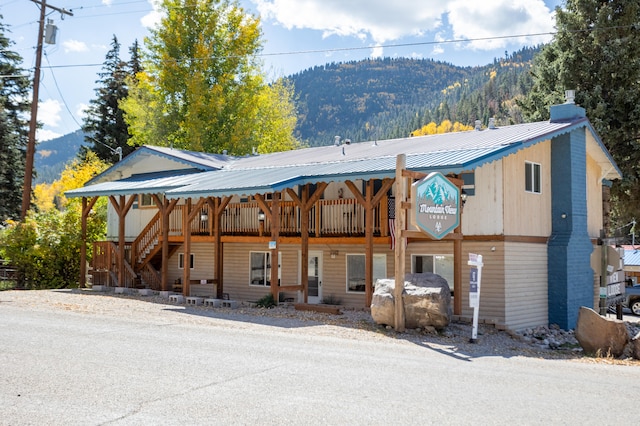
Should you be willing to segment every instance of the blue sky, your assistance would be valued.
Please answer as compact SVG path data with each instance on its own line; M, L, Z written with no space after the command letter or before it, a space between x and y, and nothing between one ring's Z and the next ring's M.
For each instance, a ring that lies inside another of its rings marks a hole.
M484 65L508 52L550 40L553 29L553 8L562 4L562 0L492 0L488 2L455 0L240 0L240 4L250 12L261 17L264 45L262 58L265 72L272 77L293 74L316 65L375 57L402 57L431 58L463 66ZM121 44L121 58L128 59L128 47L137 39L141 44L148 33L148 28L159 21L155 0L46 0L50 5L72 11L73 15L61 18L61 13L52 10L46 15L58 28L56 45L46 44L42 67L38 118L43 125L36 139L42 141L75 131L82 124L83 110L95 94L95 83L114 34ZM9 30L8 37L16 43L11 48L23 57L23 67L33 77L40 5L28 0L0 0L0 14Z

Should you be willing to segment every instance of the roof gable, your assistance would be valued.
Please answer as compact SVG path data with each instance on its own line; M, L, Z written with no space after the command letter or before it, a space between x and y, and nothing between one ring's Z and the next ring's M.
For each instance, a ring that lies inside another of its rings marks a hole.
M144 145L123 159L89 181L86 185L118 180L127 178L137 174L183 170L200 171L209 171L222 168L228 162L230 157L223 155L180 150L170 148Z

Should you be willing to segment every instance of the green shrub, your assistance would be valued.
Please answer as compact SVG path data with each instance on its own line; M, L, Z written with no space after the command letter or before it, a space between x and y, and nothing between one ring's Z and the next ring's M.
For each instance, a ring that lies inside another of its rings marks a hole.
M342 302L340 298L338 298L332 294L329 295L324 297L322 301L323 304L332 305L341 305Z
M257 307L270 308L277 306L277 304L272 294L270 293L266 295L257 301L256 304Z
M8 261L16 270L16 283L18 288L29 289L43 289L76 287L79 278L80 268L80 250L82 242L81 234L80 215L77 209L68 209L63 212L53 209L42 213L30 213L24 222L8 222L5 228L0 230L0 257ZM89 229L87 240L91 241L101 233L96 229ZM88 261L92 253L88 249Z

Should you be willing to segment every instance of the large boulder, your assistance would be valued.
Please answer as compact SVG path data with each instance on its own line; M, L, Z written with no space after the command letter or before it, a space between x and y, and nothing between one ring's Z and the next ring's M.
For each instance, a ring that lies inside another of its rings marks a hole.
M406 274L405 279L403 297L405 320L405 327L409 329L431 327L441 329L449 325L452 316L451 293L447 281L439 275L431 273L422 273L420 274ZM372 298L371 313L373 320L379 324L395 326L395 301L394 297L395 279L379 279L375 285L375 290Z
M593 355L619 357L623 354L625 347L629 341L629 336L625 322L615 319L610 319L600 316L595 310L585 307L581 307L579 311L575 332L575 336L585 353Z

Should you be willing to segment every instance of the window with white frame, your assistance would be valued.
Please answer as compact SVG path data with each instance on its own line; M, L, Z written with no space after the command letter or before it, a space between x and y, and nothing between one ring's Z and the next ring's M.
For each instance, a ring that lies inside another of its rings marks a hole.
M271 286L271 252L250 252L250 279L249 284L259 286ZM278 253L279 257L278 266L278 281L280 281L281 275L281 270L280 266L281 262L281 253Z
M451 290L453 290L453 285L454 279L453 275L454 263L453 255L413 255L412 257L412 263L411 267L412 273L418 273L431 272L439 275L446 279Z
M533 193L541 193L541 165L536 163L529 162L525 162L525 191Z
M347 292L355 292L364 293L366 288L365 283L365 254L346 254L347 280ZM373 254L373 280L374 284L377 279L386 278L386 254Z
M138 194L138 206L141 208L152 207L156 207L156 205L153 199L151 194ZM164 195L160 194L159 195L160 200L164 200Z
M178 258L178 268L180 269L184 269L184 253L179 253ZM192 252L190 255L190 269L194 269L195 260L194 259L194 255Z

